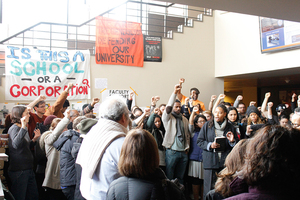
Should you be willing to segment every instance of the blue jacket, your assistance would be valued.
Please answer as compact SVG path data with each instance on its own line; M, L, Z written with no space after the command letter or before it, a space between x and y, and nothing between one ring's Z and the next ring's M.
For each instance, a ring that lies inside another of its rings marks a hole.
M53 145L59 152L60 150L60 176L61 186L64 187L69 186L76 185L76 179L75 160L71 154L74 142L79 138L80 135L81 134L73 130L68 130L64 132L63 132L57 140Z
M200 132L195 132L195 133L192 139L190 144L189 159L192 160L202 162L203 160L202 156L202 152L203 150L198 146L197 145L197 140L199 133Z

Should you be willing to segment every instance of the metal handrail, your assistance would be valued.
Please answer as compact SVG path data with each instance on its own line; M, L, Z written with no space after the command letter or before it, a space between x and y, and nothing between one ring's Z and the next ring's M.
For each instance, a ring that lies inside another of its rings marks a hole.
M22 39L23 47L25 44L25 40L31 39L30 44L26 44L26 46L50 47L51 48L63 48L78 49L78 44L89 43L96 40L92 40L95 35L90 35L90 28L93 28L97 25L89 24L89 23L96 19L96 16L78 25L61 23L41 22L35 24L5 39L0 42L2 44L14 38L18 39L18 40ZM165 10L165 12L155 12L146 10L140 5L140 9L131 8L127 8L128 3L136 3L141 5L145 4L151 6L155 6L167 8L171 7L174 8L183 9L182 7L178 7L173 3L167 4L169 5L164 5L147 2L128 0L102 13L98 16L111 15L118 14L111 12L125 4L126 4L126 19L129 17L137 17L143 25L142 28L143 33L150 33L161 34L165 37L172 38L173 31L176 32L176 24L179 21L174 21L172 17L179 18L183 18L184 22L180 28L181 29L177 28L177 32L183 32L182 31L182 26L192 26L194 21L201 21L198 16L196 17L187 17L182 15L170 14ZM148 22L148 20L162 20L162 18L149 17L148 13L153 14L164 16L164 20L163 25L155 24ZM35 33L48 34L49 32L49 37L42 38L30 37L24 34L29 32ZM212 15L206 9L200 10L192 9L188 8L187 11L196 11L203 14L200 15ZM59 30L53 31L53 26L62 26L67 28L67 32L59 32ZM84 26L88 27L88 34L79 33L79 28ZM39 45L33 44L42 40L50 40L50 45L46 44ZM131 15L127 13L128 10L140 12L140 15ZM49 31L45 30L45 28L41 26L40 30L34 30L36 27L45 25L49 25ZM54 33L55 34L67 35L66 39L58 37L54 37ZM53 47L54 41L59 42L66 42L59 47L55 44ZM78 41L78 37L88 37L88 40L80 38ZM169 26L166 22L175 24L175 25ZM149 30L149 26L158 28ZM156 30L160 27L164 27L163 30ZM142 23L146 17L147 23ZM187 19L192 19L191 25ZM15 44L9 43L11 45L20 45L21 41L19 44ZM76 30L68 30L73 27ZM16 43L15 40L11 42ZM72 47L68 46L72 44ZM146 13L146 16L143 14ZM171 17L167 19L167 17Z
M27 31L33 28L43 24L46 25L51 25L64 26L77 27L75 28L80 27L96 19L96 17L95 17L91 19L78 25L70 24L59 23L45 22L40 22L15 34L1 41L0 40L0 44L2 44L7 41ZM108 10L97 16L102 16L121 6L128 2L128 1L124 2L123 3Z

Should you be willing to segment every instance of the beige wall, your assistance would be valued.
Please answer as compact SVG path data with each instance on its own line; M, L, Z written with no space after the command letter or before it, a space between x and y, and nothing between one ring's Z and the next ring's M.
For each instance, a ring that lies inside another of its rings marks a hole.
M173 92L174 86L178 82L179 78L184 77L186 81L183 86L182 93L188 96L190 87L197 87L201 92L199 99L204 102L207 108L209 101L211 95L223 93L224 83L222 78L215 78L215 62L214 51L215 53L214 22L214 18L205 16L204 22L195 22L194 28L184 28L184 33L175 33L173 39L163 39L163 59L161 63L151 62L145 62L143 68L135 67L115 65L97 65L95 62L95 57L91 55L91 75L92 97L101 97L100 93L101 89L94 89L95 78L108 78L108 89L128 89L131 87L137 92L136 103L140 106L146 106L150 105L150 100L151 96L158 95L162 97L158 104L167 103L170 95ZM4 96L5 78L2 78L2 85L0 89L1 94L0 98L0 102L5 102Z
M242 95L242 92L224 92L225 96L226 95L224 99L225 102L228 102L232 104L233 105L235 100L238 95Z
M220 11L214 11L215 23L215 63L216 77L220 77L258 72L262 72L282 69L295 68L300 66L300 61L299 57L300 49L273 53L269 53L261 54L260 45L259 20L257 16L253 16L242 14L232 13Z
M150 100L151 96L157 95L161 96L161 100L157 103L167 103L170 95L173 91L174 85L178 83L179 78L184 77L186 81L183 86L182 93L189 96L189 89L196 86L201 92L199 99L204 102L207 108L211 94L223 92L224 83L222 79L214 78L214 19L211 17L205 17L204 22L195 22L194 28L184 28L184 33L175 33L173 39L163 39L163 59L161 63L151 62L145 62L143 68L135 67L130 67L115 65L95 65L94 56L91 60L91 84L94 85L94 78L108 78L108 89L129 89L130 86L137 92L136 103L140 106L146 106L150 105ZM92 95L99 94L100 89L92 89Z

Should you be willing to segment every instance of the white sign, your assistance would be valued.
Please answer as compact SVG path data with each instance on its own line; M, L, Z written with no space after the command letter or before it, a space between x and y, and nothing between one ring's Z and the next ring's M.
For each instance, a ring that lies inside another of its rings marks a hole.
M125 104L126 102L127 98L128 100L129 93L132 91L127 89L123 90L121 89L117 89L115 90L106 90L102 92L102 102L105 101L106 98L110 96L117 95L121 96L122 97L123 97ZM133 95L132 107L133 106L135 105L135 95Z
M98 89L103 89L108 87L107 82L107 78L95 78L95 88Z
M70 91L68 99L70 100L81 99L90 99L90 52L87 50L60 50L56 51L52 50L41 50L28 47L6 46L5 65L6 82L5 99L8 100L34 100L40 95L45 95L48 100L56 100L63 90L67 87L70 82L74 84L74 87Z

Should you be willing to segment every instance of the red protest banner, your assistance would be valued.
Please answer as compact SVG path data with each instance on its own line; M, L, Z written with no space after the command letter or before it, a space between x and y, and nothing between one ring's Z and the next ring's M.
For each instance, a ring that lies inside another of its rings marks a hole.
M95 56L97 64L108 64L121 65L136 66L143 67L144 53L143 40L143 36L140 23L123 21L118 21L100 16L96 18L96 51Z

